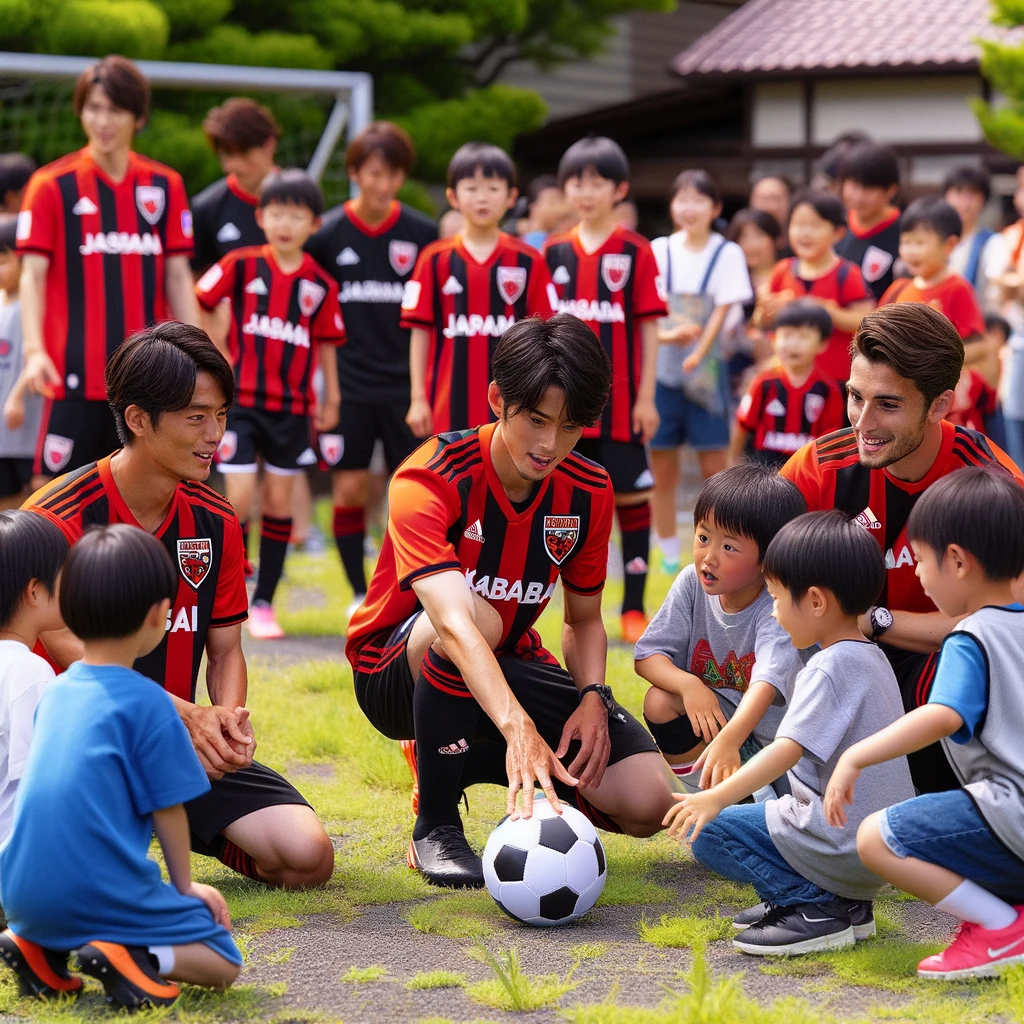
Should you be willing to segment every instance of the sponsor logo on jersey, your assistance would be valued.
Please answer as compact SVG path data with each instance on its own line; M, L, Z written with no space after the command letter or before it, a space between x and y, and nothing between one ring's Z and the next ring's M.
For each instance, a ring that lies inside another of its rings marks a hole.
M542 582L525 582L521 580L509 580L502 577L485 575L477 579L475 569L466 569L465 574L467 584L473 592L491 601L514 601L523 605L539 604L551 598L555 588L555 583L546 584Z
M140 185L135 188L136 205L145 220L151 225L155 226L159 221L165 209L166 199L165 191L162 187L149 185Z
M212 569L212 542L210 538L189 538L176 541L177 563L183 577L196 591Z
M328 290L316 282L300 279L298 293L298 302L301 312L307 317L312 317L319 308Z
M608 253L603 256L601 262L601 276L606 286L613 292L621 291L628 282L633 258L629 255Z
M461 294L464 289L457 279L453 276L449 276L442 288L442 293L448 295Z
M602 301L581 299L559 300L558 307L558 312L571 314L586 322L608 323L625 322L624 309L619 302Z
M317 457L311 447L307 447L298 457L296 460L296 466L307 466L317 464Z
M401 305L403 310L414 310L418 304L421 292L421 283L414 280L409 280L405 285L403 292L402 301Z
M464 538L481 543L485 542L482 530L482 524L480 519L478 519L468 527L464 532Z
M865 251L862 261L862 274L867 281L872 283L881 279L887 272L891 266L894 258L892 254L874 245L869 245Z
M804 415L808 423L814 424L820 417L825 405L826 400L824 396L812 393L805 396L804 407Z
M193 224L192 215L190 210L182 210L180 216L180 224L183 237L191 239L193 236Z
M766 405L765 410L768 415L775 416L782 416L786 415L786 407L777 397L774 398Z
M764 448L769 450L783 452L795 452L813 439L811 435L802 433L794 432L767 431L762 442Z
M180 631L193 633L198 631L198 606L193 604L190 608L182 607L177 610L172 619L172 609L168 609L165 632L175 633Z
M310 348L310 342L309 331L300 325L294 325L289 321L276 317L270 317L253 313L249 320L242 327L242 332L251 335L257 335L266 339L282 341L297 347Z
M452 314L448 316L448 324L443 330L443 335L449 338L483 336L499 338L515 323L515 318L511 316L500 315L496 317L489 314L485 317L477 314L466 315L462 314L458 315Z
M25 241L30 237L32 225L32 214L30 210L23 210L18 213L16 225L16 239L19 241Z
M885 556L885 565L887 569L896 569L905 566L914 566L913 554L907 545L903 545L897 553L891 548L886 551Z
M217 457L220 462L230 462L234 457L237 451L237 433L233 430L225 430L217 450Z
M544 517L543 526L543 537L546 553L556 565L561 565L572 551L579 539L580 521L580 516L560 516L553 515Z
M406 276L414 265L418 251L418 246L411 242L396 239L389 242L389 262L395 273L402 277Z
M223 276L223 271L219 264L214 264L203 274L198 283L198 289L201 291L209 291L220 281Z
M496 281L499 292L508 304L512 304L516 302L525 290L527 283L527 268L519 267L498 266L496 274Z
M559 265L552 274L552 281L557 285L569 284L571 278L568 269L563 265Z
M409 282L404 286L399 282L359 281L344 281L341 287L339 298L341 305L352 302L371 303L383 303L402 304L406 289L415 282Z
M882 525L869 506L855 517L855 521L864 528L870 530L875 530L882 529Z
M79 216L89 215L93 215L99 212L95 203L88 196L82 196L75 204L72 209L72 213Z
M336 263L340 266L348 266L360 263L360 256L350 247L346 247L336 256Z
M324 460L328 465L332 466L336 465L341 460L344 450L344 437L339 434L321 434L319 437L319 445L322 456Z
M58 472L66 466L70 460L74 446L73 439L59 435L48 433L44 439L43 450L43 463L49 471L54 473Z
M264 295L268 295L268 290L266 285L262 278L256 276L250 283L246 285L244 290L247 294Z
M162 255L163 251L160 236L156 234L119 232L87 232L83 243L78 248L82 255L102 254L107 255L131 255L154 256Z
M241 232L237 226L232 222L227 222L221 226L216 235L216 240L223 243L238 241L241 237Z
M439 748L439 753L443 755L448 755L463 754L468 752L469 746L466 740L463 738L456 742Z

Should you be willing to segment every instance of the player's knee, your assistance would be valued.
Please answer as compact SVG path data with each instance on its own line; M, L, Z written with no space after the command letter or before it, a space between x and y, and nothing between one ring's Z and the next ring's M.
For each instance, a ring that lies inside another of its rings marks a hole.
M230 987L237 979L241 971L241 965L224 960L223 965L218 967L215 978L212 982L211 987L222 991Z
M672 694L653 685L648 690L644 698L643 714L649 722L661 723L666 722L678 717L680 713L677 707L677 698Z
M651 779L650 789L645 787L645 791L631 800L629 822L619 822L626 833L634 837L643 838L653 836L663 829L662 820L672 804L672 790L667 778Z
M328 836L321 828L319 834L311 831L303 835L302 841L295 844L286 851L284 867L289 887L310 887L325 884L330 878L333 872L335 860L335 851Z
M876 812L865 818L858 827L857 834L857 852L863 863L869 867L879 862L888 850L882 838L880 828L880 815Z

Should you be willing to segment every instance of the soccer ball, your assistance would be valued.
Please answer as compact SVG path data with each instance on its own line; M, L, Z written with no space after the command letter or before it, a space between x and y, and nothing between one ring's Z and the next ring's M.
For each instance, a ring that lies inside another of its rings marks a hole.
M592 824L580 811L563 803L561 816L555 812L546 799L536 798L531 819L503 819L489 837L483 853L484 878L490 895L508 915L519 921L536 926L551 926L569 923L588 912L601 894L607 875L605 852Z

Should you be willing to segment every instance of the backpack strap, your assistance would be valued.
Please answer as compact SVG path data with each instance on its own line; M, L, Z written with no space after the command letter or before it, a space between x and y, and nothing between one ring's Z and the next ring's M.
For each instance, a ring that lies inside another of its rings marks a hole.
M706 293L709 282L718 260L721 253L727 244L727 241L723 238L711 256L699 289L700 293Z
M966 266L963 275L975 289L977 288L981 257L985 246L995 232L986 227L982 227L976 232L972 242Z
M851 264L847 259L841 257L841 261L837 269L837 274L836 278L838 299L841 299L841 293L849 275Z

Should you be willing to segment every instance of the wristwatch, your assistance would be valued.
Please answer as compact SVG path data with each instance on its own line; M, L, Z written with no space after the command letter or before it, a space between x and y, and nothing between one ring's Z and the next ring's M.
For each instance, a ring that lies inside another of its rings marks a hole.
M610 686L601 684L592 684L583 688L579 694L580 702L585 695L591 692L595 692L599 695L607 710L611 712L615 706L615 702L612 690Z
M886 608L881 606L877 606L870 609L869 618L872 630L871 638L874 641L878 640L893 624L894 620L892 613Z

